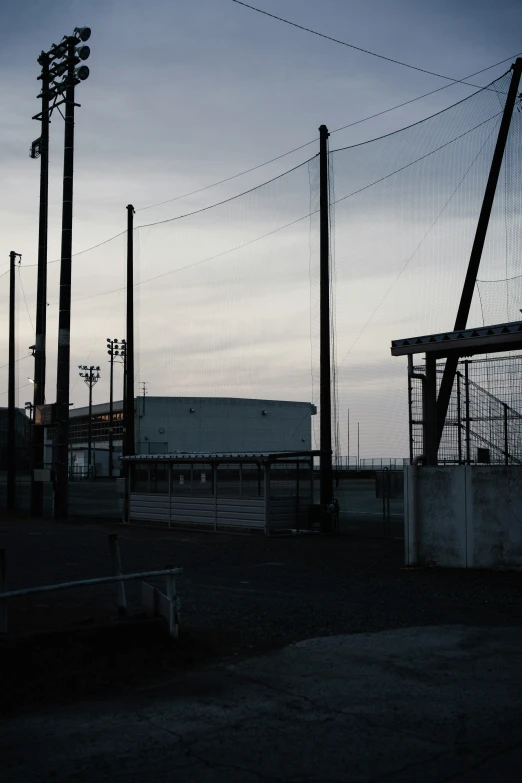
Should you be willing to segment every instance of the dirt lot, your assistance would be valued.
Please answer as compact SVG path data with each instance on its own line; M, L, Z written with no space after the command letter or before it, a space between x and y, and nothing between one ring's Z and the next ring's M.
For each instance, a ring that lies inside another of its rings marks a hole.
M348 534L334 538L306 537L273 539L257 536L173 532L105 524L33 522L21 521L0 522L0 547L7 550L7 589L106 575L110 573L107 533L118 531L124 572L163 568L167 563L186 569L178 584L182 600L182 636L173 646L157 623L127 623L115 633L114 587L84 588L11 601L9 605L9 636L0 643L0 686L5 710L29 706L33 704L103 694L138 683L149 684L183 669L219 660L243 657L311 637L368 632L405 627L450 624L473 626L505 626L522 624L522 573L404 569L402 542L371 540ZM129 585L127 591L131 616L140 613L138 585ZM92 630L102 622L110 623L104 631ZM44 633L61 627L61 635Z

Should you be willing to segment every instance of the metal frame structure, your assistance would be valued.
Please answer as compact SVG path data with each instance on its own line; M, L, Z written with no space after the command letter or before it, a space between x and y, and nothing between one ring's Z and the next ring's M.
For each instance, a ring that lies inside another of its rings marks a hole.
M396 340L391 343L391 356L408 356L408 370L409 378L418 378L422 381L423 433L423 450L422 459L426 465L438 465L438 453L442 432L446 418L447 406L444 415L444 421L440 422L439 417L440 411L437 399L437 359L446 359L446 367L449 361L455 362L455 371L460 357L470 357L475 355L501 353L522 349L522 321L503 324ZM413 367L413 355L425 352L425 374L415 373ZM465 418L469 425L469 398L466 394L466 411ZM469 428L468 426L466 450L469 460ZM465 389L470 386L465 378ZM410 420L410 442L412 437ZM507 460L507 446L504 454ZM460 387L457 390L460 397ZM444 382L443 377L440 389Z
M314 506L314 457L319 456L321 451L303 451L305 452L190 454L183 453L124 456L121 460L127 464L125 497L126 521L132 523L145 523L171 527L192 527L215 531L220 530L261 531L268 535L275 532L310 530L311 511ZM193 473L194 469L201 471L203 465L208 471L210 480L204 492L194 492L192 483L189 491L175 492L173 482L174 470ZM282 494L272 491L278 478L277 471L284 467L294 470L295 474L287 483L291 488L287 487ZM257 468L255 493L242 491L243 467ZM219 492L221 478L227 470L232 471L236 465L237 476L228 482L229 489L232 485L234 490ZM147 469L147 484L145 488L137 485L137 469ZM156 466L164 467L160 490L156 490L157 478L153 472ZM300 479L300 467L307 467L308 481ZM306 493L300 490L306 484ZM154 481L154 491L150 486Z

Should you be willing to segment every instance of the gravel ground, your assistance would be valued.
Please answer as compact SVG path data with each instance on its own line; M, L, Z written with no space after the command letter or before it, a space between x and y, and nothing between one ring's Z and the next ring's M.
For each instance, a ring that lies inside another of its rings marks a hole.
M71 698L137 682L149 683L185 667L237 656L245 656L307 638L441 624L482 625L518 625L522 623L522 573L403 568L403 542L370 540L348 534L333 538L303 536L290 538L177 532L99 524L17 521L0 523L0 547L7 550L8 590L110 574L107 533L118 531L124 573L159 568L171 564L186 569L177 584L182 600L181 639L172 645L157 624L127 624L115 631L114 588L106 587L76 589L9 601L9 634L0 646L0 686L7 709L44 700ZM140 614L138 585L128 586L129 612L135 617ZM41 635L54 629L71 629L58 635ZM102 631L92 629L109 620L109 626Z

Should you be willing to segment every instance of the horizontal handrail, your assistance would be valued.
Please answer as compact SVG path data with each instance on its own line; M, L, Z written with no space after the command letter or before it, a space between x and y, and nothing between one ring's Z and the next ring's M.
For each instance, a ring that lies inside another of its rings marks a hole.
M162 570L116 575L105 577L95 578L55 584L0 593L0 599L26 596L63 589L92 585L128 581L157 576L174 575L183 573L183 568L171 568Z

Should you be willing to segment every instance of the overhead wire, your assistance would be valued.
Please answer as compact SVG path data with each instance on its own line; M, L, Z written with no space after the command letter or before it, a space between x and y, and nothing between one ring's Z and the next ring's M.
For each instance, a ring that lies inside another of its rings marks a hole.
M451 77L417 66L377 53L322 33L256 7L240 0L232 0L232 2L240 5L276 20L335 43L389 62L423 73L447 80L453 82L457 82L465 84L469 86L477 87L478 85L462 80L456 80Z

